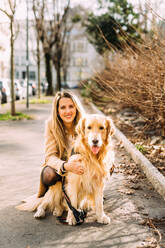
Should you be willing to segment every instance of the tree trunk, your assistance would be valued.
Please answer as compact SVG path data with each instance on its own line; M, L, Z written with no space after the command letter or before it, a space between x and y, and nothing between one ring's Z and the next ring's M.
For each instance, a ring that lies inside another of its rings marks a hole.
M16 114L15 111L15 96L14 87L15 89L14 84L14 40L13 25L13 17L11 17L10 22L10 33L11 31L10 44L11 51L10 58L10 71L11 87L11 115L15 115Z
M49 95L54 95L52 83L52 76L51 61L51 57L49 53L45 53L45 57L46 71L46 78L48 83L48 87L46 93L47 97Z
M39 42L39 38L37 35L37 66L38 80L38 97L40 100L41 92L41 88L40 73L40 60L41 62L40 57L40 53Z
M62 51L60 46L57 42L56 48L57 52L54 54L53 59L52 57L53 62L56 72L56 88L55 86L56 91L61 91L61 71L62 67L61 65Z
M60 91L61 89L61 65L59 60L58 59L56 66L56 91Z
M63 67L63 80L66 84L67 80L67 76L68 70L67 72L67 67Z

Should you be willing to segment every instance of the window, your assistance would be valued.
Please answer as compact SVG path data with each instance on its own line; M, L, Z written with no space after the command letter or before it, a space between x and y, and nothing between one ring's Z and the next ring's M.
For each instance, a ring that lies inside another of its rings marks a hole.
M30 71L29 74L29 79L34 80L36 79L36 75L35 71Z
M15 56L15 64L18 65L19 65L19 56Z
M77 58L76 59L76 66L83 66L83 58L79 57Z
M19 71L15 71L15 75L16 79L19 79Z
M26 57L25 56L21 56L21 63L22 65L26 65Z
M68 70L67 75L67 80L70 80L70 74Z
M84 50L84 44L82 42L78 42L77 45L77 51L79 52L83 52Z
M26 71L22 71L22 79L25 79L26 77Z
M75 43L72 44L72 50L71 48L72 52L74 52L76 51Z
M74 66L76 65L76 62L74 57L72 57L71 61L71 65Z
M84 60L84 66L88 66L88 59L86 57Z
M76 48L77 52L83 52L81 53L87 52L87 42L85 41L80 41L82 42L78 42L77 45L77 50Z
M73 42L73 44L71 46L72 50L71 48L72 52L78 52L82 53L87 52L87 42L81 41L77 41L79 42Z

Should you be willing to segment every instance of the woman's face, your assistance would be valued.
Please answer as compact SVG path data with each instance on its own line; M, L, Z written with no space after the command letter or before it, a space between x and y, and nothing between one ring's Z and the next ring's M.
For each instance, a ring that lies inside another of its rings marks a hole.
M76 107L72 100L72 99L64 97L60 99L59 102L58 112L60 117L63 121L64 125L71 124L73 122L76 115Z

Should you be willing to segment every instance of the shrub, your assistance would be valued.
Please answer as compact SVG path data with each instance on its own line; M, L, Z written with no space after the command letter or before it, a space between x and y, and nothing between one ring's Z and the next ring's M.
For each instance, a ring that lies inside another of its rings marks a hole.
M97 73L94 77L95 83L98 85L91 88L91 94L94 100L97 101L101 99L106 99L106 101L112 100L116 103L119 103L123 106L128 106L133 108L141 113L147 120L149 126L156 126L161 128L161 135L165 137L165 70L164 72L165 64L165 39L156 37L148 40L144 43L136 47L136 51L134 50L126 49L124 53L117 53L113 60L108 63L105 70L101 73Z

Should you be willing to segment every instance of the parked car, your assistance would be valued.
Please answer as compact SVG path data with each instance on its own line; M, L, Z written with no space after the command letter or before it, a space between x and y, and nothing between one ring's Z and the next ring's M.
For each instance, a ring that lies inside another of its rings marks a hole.
M65 88L74 89L79 87L77 81L69 81L65 82L62 82L61 84L62 88Z
M64 81L62 82L61 83L61 87L64 89L68 89L68 86L66 82Z
M43 80L41 83L41 92L44 94L46 92L48 85L48 83L47 82Z
M16 100L21 100L23 97L23 89L19 81L18 80L14 80L15 92L15 96Z
M25 99L27 94L27 84L26 80L22 79L21 81L20 79L20 84L22 87L22 98ZM32 96L32 87L30 83L28 88L29 92L29 96Z
M8 85L9 81L10 83L9 79L3 78L4 79L0 79L0 96L1 104L8 103L6 102L10 101L11 97L10 96L10 89Z
M3 88L2 89L0 92L0 100L1 104L3 104L7 103L7 97L6 90L7 89Z
M37 90L36 83L33 81L29 81L29 84L32 88L32 95L35 96L37 92Z

